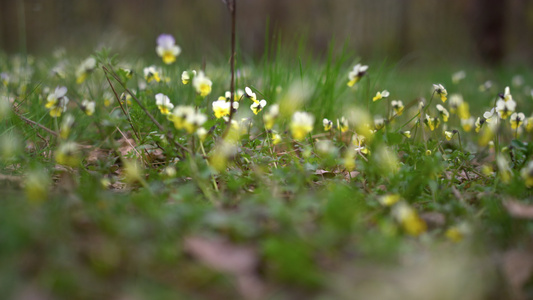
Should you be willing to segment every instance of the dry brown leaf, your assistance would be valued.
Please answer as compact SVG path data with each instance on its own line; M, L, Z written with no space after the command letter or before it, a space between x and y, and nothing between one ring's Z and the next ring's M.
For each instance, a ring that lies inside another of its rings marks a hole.
M258 299L262 298L265 292L265 287L263 283L256 273L256 269L259 262L258 255L255 249L250 247L235 245L225 241L219 240L208 239L200 237L190 237L185 239L185 249L191 254L209 267L220 272L228 273L236 277L238 289L245 299Z
M533 219L533 205L529 204L525 204L517 201L515 200L508 200L503 203L505 207L510 215L516 218L531 219Z
M533 254L529 251L518 249L514 249L508 251L504 253L503 258L503 270L506 277L511 287L511 291L515 299L521 300L526 298L523 292L523 287L526 282L530 279L533 273Z

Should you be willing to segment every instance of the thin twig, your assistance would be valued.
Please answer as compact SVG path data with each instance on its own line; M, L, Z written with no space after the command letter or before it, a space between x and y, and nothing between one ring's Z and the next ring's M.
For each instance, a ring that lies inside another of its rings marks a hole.
M56 137L58 137L58 133L40 124L25 117L15 111L13 111L18 117L27 123L33 126L36 126L42 129L52 135Z
M124 89L128 94L130 94L135 101L151 120L159 129L159 130L164 132L170 142L171 142L177 147L186 152L190 154L191 153L189 149L179 143L175 141L173 135L162 126L148 111L141 103L134 93L126 87L126 86L115 73L111 71L106 67L102 66L103 70L108 74L112 76ZM183 159L179 155L178 158Z

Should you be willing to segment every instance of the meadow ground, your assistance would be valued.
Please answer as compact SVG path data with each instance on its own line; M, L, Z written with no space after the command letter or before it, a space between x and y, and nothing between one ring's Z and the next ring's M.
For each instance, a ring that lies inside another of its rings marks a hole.
M60 50L50 57L10 56L1 53L0 122L1 189L0 216L0 293L7 299L523 299L531 296L533 209L530 189L533 185L532 143L533 127L533 72L517 66L492 70L477 65L415 64L408 62L363 62L351 53L331 53L319 61L305 55L287 56L279 47L257 62L238 59L235 76L236 90L230 93L230 68L227 61L186 61L170 36L161 35L154 56L141 59L103 49L87 57L74 57Z

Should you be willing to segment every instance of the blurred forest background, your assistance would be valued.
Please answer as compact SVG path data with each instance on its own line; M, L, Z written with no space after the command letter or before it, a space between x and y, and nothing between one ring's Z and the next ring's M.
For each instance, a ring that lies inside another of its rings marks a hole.
M458 62L475 60L492 64L533 62L533 6L530 0L238 0L237 27L239 47L247 57L258 58L264 54L266 43L275 44L279 38L285 43L310 49L319 57L326 54L330 41L334 40L337 51L346 43L350 50L366 59L376 58L437 60L443 62L451 60ZM178 43L189 56L209 57L216 54L225 58L229 48L229 14L224 4L219 0L0 0L0 48L8 53L23 52L34 54L47 54L61 46L74 53L87 54L99 46L106 45L113 47L116 51L133 50L135 54L153 53L157 36L161 33L172 33L176 38Z

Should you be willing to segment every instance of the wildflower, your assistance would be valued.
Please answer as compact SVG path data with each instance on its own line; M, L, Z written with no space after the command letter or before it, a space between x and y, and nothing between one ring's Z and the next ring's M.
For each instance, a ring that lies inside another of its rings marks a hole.
M457 111L457 114L461 120L470 118L469 105L467 102L464 102L460 104Z
M482 146L490 145L495 134L497 125L496 122L488 123L484 122L489 126L485 126L485 128L483 131L481 136L478 141L479 145Z
M197 129L195 133L199 138L199 139L202 143L206 138L208 134L208 132L205 128L201 127Z
M181 53L181 48L175 44L175 40L173 36L168 34L161 34L157 39L157 43L156 52L162 59L165 64L170 64L176 61L176 57Z
M61 123L60 128L60 136L61 138L66 140L68 137L70 133L70 131L74 123L74 117L70 114L66 114Z
M181 76L181 80L184 85L186 85L190 82L191 74L194 76L196 76L196 71L194 70L190 71L192 72L184 71L183 71Z
M495 108L493 108L489 111L487 111L483 114L483 118L484 118L486 122L491 123L491 122L493 119L495 112Z
M201 126L207 121L207 117L203 114L198 112L194 112L193 114L188 115L185 121L184 127L188 133L194 133Z
M183 106L182 105L175 107L175 108L172 114L169 118L173 122L176 129L181 130L179 129L184 129L187 121L190 117L190 116L195 114L195 110L194 107L190 106Z
M324 155L328 155L334 153L336 149L331 140L317 140L315 144L316 149L320 154Z
M266 129L269 130L273 128L275 120L278 117L279 113L279 105L277 104L273 104L275 105L271 105L268 112L263 115L263 118L265 126Z
M513 98L510 92L510 88L507 86L505 89L503 94L499 94L499 98L504 101L506 102L511 101L513 101Z
M125 176L124 179L127 182L132 183L139 182L143 182L143 172L138 162L134 160L123 160L124 172L123 172Z
M526 127L527 132L529 132L533 131L533 117L528 117L530 118L527 118L525 127Z
M471 131L475 124L476 120L472 117L471 117L467 119L462 119L460 120L461 124L462 127L465 132L467 132ZM476 127L477 129L477 126Z
M444 133L447 140L450 141L457 132L458 131L454 130L452 131L445 131Z
M103 96L104 104L105 107L109 107L114 101L114 97L111 93L107 92L105 92Z
M272 131L272 144L275 145L279 144L282 140L282 139L279 133L275 131Z
M509 164L507 160L502 154L498 154L496 158L496 162L501 180L505 183L509 183L510 180L512 175L511 170Z
M383 195L377 199L383 206L385 206L389 207L395 204L401 200L401 196L398 194L385 194L387 195Z
M250 107L250 108L255 115L256 115L265 107L267 103L265 99L262 100L258 102L254 102Z
M451 94L449 98L449 104L450 112L455 114L460 105L464 103L464 101L462 95L458 94Z
M47 199L49 192L50 183L51 181L49 175L43 171L39 170L35 170L27 174L26 174L24 182L24 188L26 196L30 201L35 203L39 203Z
M511 115L515 110L516 106L516 102L515 101L511 99L507 101L500 99L496 102L496 110L498 114L501 119L505 119Z
M356 64L353 69L348 75L349 81L347 85L350 87L354 86L366 73L368 69L368 66L366 65Z
M160 82L161 80L160 73L158 69L154 66L150 66L143 69L144 76L147 82L149 83L153 81Z
M332 127L333 122L332 121L327 119L328 118L324 118L323 121L324 130L327 131L329 131Z
M522 169L521 171L521 175L524 180L526 186L529 188L533 187L533 161L530 161L527 166Z
M514 130L521 126L525 118L525 115L522 113L516 113L516 112L512 114L510 118L511 128Z
M156 100L156 104L160 111L163 115L169 115L171 110L175 107L174 106L170 101L169 97L161 93L159 93L155 95Z
M373 156L374 161L381 170L385 177L390 174L396 174L399 169L399 163L398 159L397 154L387 147L380 147Z
M67 166L76 167L81 161L79 154L78 148L75 143L71 142L65 142L59 146L55 153L55 159L58 164L66 165Z
M355 158L356 152L352 150L349 150L345 152L343 159L343 164L345 168L348 172L350 172L354 170L356 166Z
M433 131L437 128L439 127L440 123L440 119L436 118L438 117L433 118L426 114L426 119L425 117L424 123L428 126L431 131Z
M230 114L230 106L231 106L230 102L228 102L224 100L217 100L212 103L212 108L216 118L221 118Z
M430 156L432 153L433 152L429 149L428 148L425 152L426 156Z
M83 111L84 111L86 115L90 116L94 114L95 108L95 101L83 100L81 104L81 107Z
M379 91L375 94L377 95L373 97L373 101L375 101L379 100L383 98L387 98L390 94L387 90L382 90L384 91L380 92Z
M342 133L346 132L349 128L349 126L348 121L343 115L340 120L338 118L337 121L337 127Z
M449 113L442 105L438 104L437 103L436 107L439 113L439 114L442 118L444 122L447 122L449 118Z
M81 63L78 67L76 71L76 81L79 85L80 84L85 81L87 77L96 67L96 61L93 57L89 57Z
M385 120L380 116L375 116L374 119L374 125L376 130L379 130L383 128L385 124Z
M205 97L211 93L212 86L212 82L209 78L205 76L204 72L200 71L197 76L193 77L192 83L196 90L198 94L199 94L203 97Z
M459 242L464 239L464 236L468 234L470 230L467 224L463 223L461 224L449 227L446 231L445 234L446 237L453 242Z
M404 108L403 102L400 100L392 100L391 102L391 106L392 106L397 116L401 116L403 114Z
M411 132L409 131L400 131L400 135L401 134L407 138L411 138Z
M133 77L133 70L127 68L122 67L118 69L118 74L125 82Z
M488 91L492 88L493 84L492 81L488 80L484 82L484 83L479 86L479 90L480 92L484 92Z
M260 102L257 99L256 93L253 92L249 87L245 87L245 95L249 98L254 102L256 103Z
M132 103L131 101L132 97L129 93L125 92L123 92L120 97L120 102L123 104L131 105Z
M466 72L462 70L457 72L452 75L452 82L455 84L459 83L462 80L466 77Z
M434 90L435 93L440 96L440 97L443 103L444 102L447 100L447 94L448 94L446 89L441 85L443 84L433 84Z
M50 116L55 118L61 116L62 113L66 111L67 105L69 101L68 97L65 96L67 89L66 87L56 87L54 92L49 94L47 98L47 102L45 106L46 108L50 109Z
M298 111L293 114L290 126L291 133L294 139L299 140L303 140L305 136L313 130L314 116L306 112L300 112Z
M401 202L396 205L393 210L393 214L398 222L402 225L403 229L410 235L414 236L418 236L423 233L427 230L427 226L424 220L422 220L414 209L405 202Z

